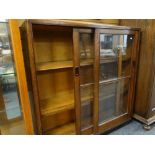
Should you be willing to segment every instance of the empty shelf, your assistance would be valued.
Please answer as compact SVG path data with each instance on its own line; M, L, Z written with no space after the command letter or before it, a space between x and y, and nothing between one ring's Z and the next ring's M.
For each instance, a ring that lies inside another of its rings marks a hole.
M74 107L74 96L73 92L68 92L66 93L60 93L52 97L47 99L41 100L41 114L44 116L54 114L67 110L73 109Z
M69 68L73 67L73 62L71 61L58 61L56 62L52 62L38 63L36 69L37 67L37 71L43 71L55 69Z
M70 68L74 67L73 66L73 62L71 61L57 61L55 62L48 62L38 63L36 66L36 70L39 71L45 71L57 69ZM93 59L87 59L85 60L81 60L80 65L81 66L85 66L93 64Z
M60 93L51 98L46 99L42 100L41 101L41 114L44 116L52 115L58 113L68 110L70 110L74 108L74 94L73 92L67 93ZM81 103L82 105L86 105L90 103L86 102L89 101L93 99L93 96L87 95L81 97Z
M93 65L93 61L95 60L91 59L81 59L80 62L80 66L82 66Z

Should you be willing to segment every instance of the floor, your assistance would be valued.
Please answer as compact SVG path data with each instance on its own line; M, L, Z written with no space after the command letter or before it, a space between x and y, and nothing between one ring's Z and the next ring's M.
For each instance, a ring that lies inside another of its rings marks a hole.
M107 134L110 135L155 135L155 123L151 125L151 130L147 131L143 129L143 124L135 120L133 120L128 123L122 126L121 126L118 128L114 130Z

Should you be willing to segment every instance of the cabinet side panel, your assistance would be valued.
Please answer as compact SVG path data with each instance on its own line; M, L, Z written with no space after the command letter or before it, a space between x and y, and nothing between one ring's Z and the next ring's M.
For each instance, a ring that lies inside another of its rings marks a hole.
M152 39L152 49L154 53L153 53L153 64L152 71L153 73L152 82L153 80L152 85L153 87L151 91L151 96L150 94L151 98L148 114L148 118L151 117L153 117L155 114L155 83L154 79L155 73L155 52L154 52L155 50L155 43L154 45L155 41L155 20L152 20L152 36L153 34Z
M31 56L32 50L30 50L31 45L29 44L33 44L32 43L30 39L30 32L28 22L25 22L21 28L20 28L22 39L22 44L24 59L26 74L27 81L28 85L29 96L31 101L31 107L33 114L33 118L34 126L37 126L37 130L35 127L36 133L38 128L39 132L40 133L41 133L40 120L40 118L36 109L36 106L33 105L37 104L35 97L36 97L34 93L36 89L36 87L32 79L33 77L32 73L33 73L32 67Z
M138 73L136 88L135 104L134 109L135 113L141 116L146 118L148 113L149 106L150 100L150 96L153 83L153 70L152 72L153 64L153 54L154 56L152 41L152 20L121 20L120 23L121 25L137 27L140 27L142 31L141 35L140 54L139 62Z
M151 100L151 104L149 110L148 117L151 117L155 115L155 83L154 81L152 92Z
M23 24L20 28L21 41L22 45L22 49L24 61L24 65L25 69L26 77L28 89L28 92L31 106L32 116L33 120L34 130L36 130L35 118L34 111L34 101L32 93L32 86L31 75L29 59L28 48L28 44L26 34L25 23L23 23Z

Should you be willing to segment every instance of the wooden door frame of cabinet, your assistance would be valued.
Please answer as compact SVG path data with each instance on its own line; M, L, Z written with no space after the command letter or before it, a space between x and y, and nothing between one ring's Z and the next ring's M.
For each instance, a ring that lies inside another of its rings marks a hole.
M95 56L94 71L94 109L93 107L94 112L93 110L94 115L93 119L94 129L94 134L98 133L98 129L99 115L99 76L100 64L99 66L100 58L100 44L99 40L100 42L99 37L100 29L95 29L95 35L94 44L95 50L94 48L95 52Z
M134 111L133 110L134 103L136 95L135 96L136 88L137 79L138 71L139 58L140 50L140 30L136 31L135 30L134 40L132 52L132 69L131 73L132 71L131 75L132 73L131 78L131 85L130 96L132 97L129 97L131 104L129 106L129 110L131 118L132 116Z
M127 114L127 113L121 116L120 117L120 118L125 116L131 117L133 112L132 110L134 99L135 87L137 71L138 62L139 46L139 29L138 31L130 30L120 30L102 29L96 29L95 34L95 58L96 58L95 62L96 67L94 68L98 71L95 73L98 74L99 74L100 67L99 64L99 58L100 52L99 54L100 49L99 40L99 36L101 33L108 34L115 34L122 35L126 34L126 35L130 34L134 34L135 35L134 42L133 46L131 50L132 50L131 56L132 58L132 62L131 66L132 70L131 75L131 79L128 97L128 103L131 103L129 104L128 105L128 112L131 114ZM107 123L103 123L103 125L99 126L98 122L99 102L99 89L98 91L99 86L97 86L97 83L99 83L99 76L98 78L96 74L96 77L96 84L95 92L97 92L95 96L96 96L95 99L97 104L95 105L94 110L95 114L94 119L95 126L94 131L96 133L101 131L101 128L104 128L104 125ZM119 116L116 120L116 122L119 118ZM109 121L107 124L111 124ZM114 122L115 120L111 120ZM137 50L137 52L134 51ZM97 95L98 93L98 97Z
M78 59L80 59L79 52L80 51L79 48L79 30L75 28L74 30L73 28L73 56L74 72L74 88L75 104L75 122L76 130L76 134L79 134L77 135L81 134L81 111L80 96L80 79L79 75L76 75L75 70L77 67L79 73L80 60Z
M74 79L75 85L74 83L75 93L75 101L76 117L76 133L79 134L89 134L87 133L91 134L92 132L92 128L94 127L88 128L81 130L81 103L80 86L80 75L76 76L74 72ZM74 59L73 57L74 63L74 70L77 67L79 71L80 67L80 44L79 39L80 41L80 35L78 34L82 33L86 33L89 34L93 33L93 29L88 28L88 29L77 28L73 28L73 42L74 50L73 55ZM94 110L93 111L93 121L94 119ZM96 75L95 73L97 72L93 72L94 76ZM94 109L95 101L94 103L93 105L93 109ZM93 122L94 124L94 121Z
M33 124L30 103L28 92L26 77L24 65L23 56L22 51L21 40L18 23L18 20L12 19L10 19L9 22L10 35L11 39L11 43L13 51L14 60L16 68L17 78L19 90L20 100L21 98L21 104L23 112L24 122L25 124L26 134L30 134L28 135L34 134Z

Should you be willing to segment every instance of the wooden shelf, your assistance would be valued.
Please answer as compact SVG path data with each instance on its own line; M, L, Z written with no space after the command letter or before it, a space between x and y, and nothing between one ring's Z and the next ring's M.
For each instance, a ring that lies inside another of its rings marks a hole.
M81 106L85 106L89 104L91 103L86 101L92 101L93 100L93 96L84 96L86 97L82 97L81 102Z
M87 93L87 88L90 87L89 91L91 89L93 89L92 85L94 84L92 83L86 83L88 84L83 84L79 86L84 90L81 92L81 106L84 106L90 104L91 101L93 101L93 94L91 94L89 93L91 92Z
M68 123L61 126L59 126L50 130L46 131L45 134L48 135L73 135L77 134L74 132L76 132L75 127L75 122L71 122L73 123ZM82 130L86 130L87 128L91 128L92 126L92 120L88 119L84 119L81 123L83 124L81 124L82 126L80 127L85 126Z
M110 58L101 58L100 61L101 64L107 63L111 63L119 61L118 60L118 56L117 58L113 58L109 57ZM94 59L89 59L83 60L85 59L82 60L81 58L80 62L80 66L82 66L93 65L94 63ZM122 61L129 61L130 59L131 58L123 57L122 56Z
M118 62L118 57L110 58L112 57L108 57L104 58L100 58L100 64L109 63ZM132 58L123 56L122 59L122 61L127 61L132 60L130 59Z
M101 101L111 98L115 96L115 94L109 94L111 95L104 96L100 96L99 101Z
M108 83L115 83L121 80L126 79L130 79L131 78L130 74L129 76L125 76L112 78L107 79L103 80L100 80L99 83L100 85Z
M73 66L73 62L71 61L58 61L56 62L52 62L38 63L36 68L38 72L39 71L44 71L56 69L68 68L72 68Z
M91 118L82 118L81 123L81 127L82 129L80 130L85 130L92 127L93 125L93 116L93 115L89 117Z
M57 69L72 68L73 68L73 62L71 61L59 61L55 62L50 62L38 63L36 66L36 70L39 71L45 71ZM94 60L92 59L88 59L84 60L84 59L80 61L80 66L84 66L93 65ZM117 62L117 59L109 58L105 58L107 59L100 59L100 63L102 64L107 63ZM128 59L123 59L123 61L126 61L130 59Z
M84 66L93 65L94 59L80 59L80 66Z
M46 116L44 117L51 115L59 113L65 111L69 110L74 109L74 95L73 90L72 92L62 93L60 93L51 98L47 99L41 100L41 112L42 116ZM89 95L82 97L81 101L82 105L87 105L88 103L86 101L92 100L93 96L87 96Z
M118 59L117 58L113 58L109 57L110 58L100 58L100 64L109 63L117 62Z
M44 116L46 116L62 112L66 110L70 110L74 108L74 95L72 91L71 92L69 91L70 92L60 93L56 95L51 98L45 99L46 100L41 100L41 114Z
M73 122L74 123L69 123L55 128L45 132L45 134L50 135L74 135L75 133L75 123Z
M73 62L71 61L59 61L55 62L50 62L38 63L36 66L36 70L39 71L45 71L57 69L72 68L73 68ZM80 66L84 66L93 65L93 59L87 59L85 60L81 60L80 65Z

